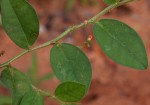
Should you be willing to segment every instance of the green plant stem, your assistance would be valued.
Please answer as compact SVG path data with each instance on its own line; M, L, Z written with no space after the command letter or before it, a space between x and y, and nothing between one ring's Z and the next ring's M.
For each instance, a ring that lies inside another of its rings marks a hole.
M33 85L31 85L34 91L35 90L37 93L38 91L41 95L52 98L56 100L61 103L62 103L62 101L58 99L56 99L58 98L54 96L56 95L51 94L51 93L40 89Z
M50 93L42 90L38 88L33 85L31 85L34 90L38 92L42 95L44 96L53 98L54 96Z
M135 1L137 0L124 0L122 1L117 3L109 6L99 13L93 17L91 19L87 20L87 24L83 23L85 22L79 24L79 25L72 26L62 33L52 40L45 43L32 48L28 50L25 50L11 59L7 61L0 65L0 68L6 67L7 66L14 61L26 54L32 51L48 46L54 43L56 43L61 39L69 34L70 32L75 31L75 30L85 26L89 25L93 23L101 16L107 13L113 9L117 7L127 3L130 2Z

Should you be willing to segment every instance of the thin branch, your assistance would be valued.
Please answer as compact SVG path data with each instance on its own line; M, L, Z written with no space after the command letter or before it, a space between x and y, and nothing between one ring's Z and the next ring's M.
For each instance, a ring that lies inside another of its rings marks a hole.
M41 95L52 98L56 100L58 100L56 101L62 103L62 101L58 99L56 99L58 98L54 96L56 95L51 94L51 93L38 88L36 86L32 85L31 85L34 91L35 90L37 93L38 91Z
M85 23L83 23L85 22L81 23L78 25L73 26L69 28L65 31L59 35L54 39L45 43L32 48L28 50L25 50L11 59L7 61L0 65L0 68L6 67L8 65L19 58L26 54L30 52L41 48L46 47L54 43L56 43L61 39L69 34L69 33L78 29L85 26ZM107 13L113 9L117 7L127 3L130 2L135 1L137 0L126 0L119 2L115 4L109 6L99 13L93 17L91 19L87 20L87 24L86 25L89 25L93 23L101 16Z
M44 91L38 88L33 85L31 85L34 90L38 92L42 95L44 96L53 98L54 96L50 93L46 91Z

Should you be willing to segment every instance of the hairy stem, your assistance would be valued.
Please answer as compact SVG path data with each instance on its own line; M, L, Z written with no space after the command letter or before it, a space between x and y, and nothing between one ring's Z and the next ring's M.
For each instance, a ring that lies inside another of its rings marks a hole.
M65 31L52 40L45 43L37 46L28 50L25 50L11 59L7 61L0 65L0 68L6 67L8 65L19 58L28 53L35 50L48 46L54 43L56 43L61 39L66 36L71 32L75 30L85 26L85 25L84 21L83 23L81 23L78 25L73 26L69 28ZM107 13L113 9L117 7L127 3L130 2L135 1L137 0L124 0L122 1L117 3L109 6L99 13L93 17L91 19L87 20L86 25L89 25L93 23L101 16Z

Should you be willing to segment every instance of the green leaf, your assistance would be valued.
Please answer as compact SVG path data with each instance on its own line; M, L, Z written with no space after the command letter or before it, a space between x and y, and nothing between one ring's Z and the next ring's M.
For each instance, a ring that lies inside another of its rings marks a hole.
M147 56L144 45L141 39L135 31L127 25L117 20L109 19L103 19L98 22L95 23L94 28L94 35L98 43L101 47L104 52L113 60L116 62L125 66L142 70L147 68L148 64Z
M27 92L24 96L20 104L21 105L44 105L43 97L37 92L33 91L29 92Z
M84 97L86 89L85 85L79 83L73 82L65 82L61 84L56 88L55 92L55 96L59 99L65 102L75 102L79 101Z
M120 1L121 0L102 0L107 4L114 4Z
M11 97L2 95L0 95L0 105L11 105L12 104L12 100Z
M2 21L4 28L6 32L13 42L17 44L18 46L22 48L27 49L32 45L33 45L37 38L39 33L39 24L37 16L35 11L29 3L25 0L2 0L1 7L2 17Z
M50 58L51 65L57 78L61 81L63 82L68 81L73 81L78 82L85 85L86 86L86 90L88 90L91 80L92 72L91 65L88 59L84 53L77 47L70 44L62 43L64 44L56 45L51 49Z
M7 68L3 70L1 74L1 78L0 79L5 86L11 91L12 95L12 100L13 98L12 105L19 105L20 102L25 93L32 90L32 88L28 79L25 75L16 69L14 68Z

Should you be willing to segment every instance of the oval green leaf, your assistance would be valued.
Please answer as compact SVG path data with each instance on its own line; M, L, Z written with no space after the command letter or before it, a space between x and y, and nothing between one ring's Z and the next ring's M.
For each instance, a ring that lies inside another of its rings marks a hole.
M8 68L6 69L5 69L2 71L0 79L5 86L11 91L12 95L12 100L13 98L12 105L19 105L20 102L25 93L32 90L32 88L28 79L23 73L14 68Z
M65 102L75 102L79 101L84 97L86 89L85 85L79 83L73 82L63 82L65 83L61 83L56 89L55 92L55 96L59 99Z
M78 48L77 47L70 44L63 43L63 44L56 45L51 49L50 58L51 65L57 78L61 81L63 82L68 81L73 81L78 82L85 85L86 86L86 90L88 90L91 80L92 72L91 65L88 59L84 53Z
M116 62L125 66L142 70L147 68L148 64L147 56L144 45L141 39L135 31L127 25L117 20L109 19L103 19L98 22L95 23L94 28L94 35L98 43L101 47L104 52L113 60Z
M120 0L102 0L107 4L114 4L118 2Z
M29 46L33 45L37 38L39 33L39 22L35 11L29 3L25 0L2 0L1 4L2 20L3 25L6 32L13 42L18 45L18 46L22 48L27 49L29 48Z
M18 105L44 105L44 101L42 96L37 92L33 91L29 92L27 92L24 96L20 104Z

